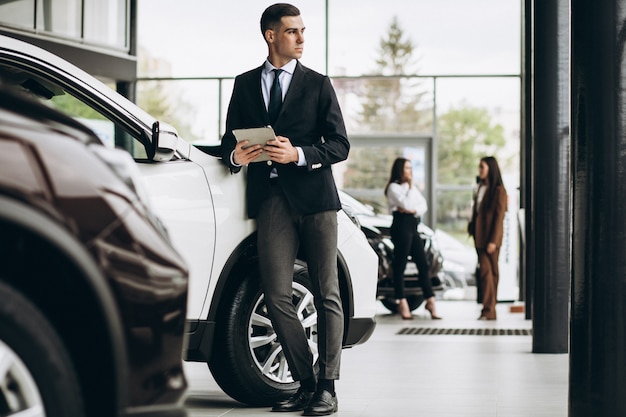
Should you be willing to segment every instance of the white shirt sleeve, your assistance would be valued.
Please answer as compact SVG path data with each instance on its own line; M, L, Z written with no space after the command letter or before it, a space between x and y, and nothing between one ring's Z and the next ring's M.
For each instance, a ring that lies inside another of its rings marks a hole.
M415 216L422 216L427 212L428 208L426 200L417 188L413 185L410 186L406 183L401 184L391 183L387 191L387 196L389 208L391 212L398 210L398 208L408 211L415 211Z
M235 151L233 150L230 155L230 161L233 166L237 167L241 167L241 165L234 162L234 153Z
M296 164L298 166L306 166L307 162L306 163L306 158L303 151L301 147L297 146L296 149L298 153L298 160Z

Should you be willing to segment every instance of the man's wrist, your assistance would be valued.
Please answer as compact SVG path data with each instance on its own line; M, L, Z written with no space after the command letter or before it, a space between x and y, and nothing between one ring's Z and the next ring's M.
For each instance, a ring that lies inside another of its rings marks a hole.
M304 152L300 146L296 147L295 148L297 152L297 158L299 158L295 161L293 162L298 166L306 166L306 159L304 153Z
M233 166L237 167L241 167L241 164L236 163L234 159L234 155L235 151L233 150L230 155L230 161Z

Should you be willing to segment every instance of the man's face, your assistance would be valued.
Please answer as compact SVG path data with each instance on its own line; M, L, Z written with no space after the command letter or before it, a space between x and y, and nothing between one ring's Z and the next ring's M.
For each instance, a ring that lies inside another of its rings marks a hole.
M270 57L274 66L279 67L294 59L300 59L303 53L304 37L304 32L305 28L303 24L301 16L286 16L281 18L281 26L276 30L269 34Z

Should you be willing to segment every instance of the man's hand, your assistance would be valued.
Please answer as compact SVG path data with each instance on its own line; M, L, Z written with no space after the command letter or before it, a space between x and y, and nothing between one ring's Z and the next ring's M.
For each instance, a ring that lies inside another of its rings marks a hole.
M268 141L264 149L264 150L269 156L271 161L277 162L283 164L294 163L298 162L298 150L293 146L288 138L281 136L276 136L276 140Z
M243 149L249 142L248 140L244 140L237 143L233 155L233 162L238 165L242 165L246 166L256 158L263 152L263 146L259 145L253 145Z
M486 250L487 253L489 254L493 254L496 250L497 247L495 243L488 243Z

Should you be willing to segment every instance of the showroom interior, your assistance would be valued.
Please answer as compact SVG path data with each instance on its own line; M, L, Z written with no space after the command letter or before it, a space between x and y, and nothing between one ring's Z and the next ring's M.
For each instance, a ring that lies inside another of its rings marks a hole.
M513 68L479 69L470 73L418 72L395 74L352 73L330 65L329 51L342 37L334 34L335 4L342 0L324 0L309 8L316 13L313 21L325 28L324 42L314 53L347 105L369 80L398 80L417 89L422 97L422 124L383 129L354 129L354 146L367 161L368 149L380 153L385 147L408 148L420 163L419 174L431 209L427 221L434 229L449 220L443 204L472 192L472 183L444 183L440 182L439 149L439 96L460 80L476 81L478 87L493 84L504 90L514 110L503 115L513 127L505 134L511 154L513 207L511 256L516 273L512 292L503 298L523 303L525 319L532 323L532 352L538 354L569 354L569 415L573 417L626 415L626 349L626 266L623 253L626 243L626 218L620 202L626 194L624 84L624 1L612 0L598 3L587 0L514 1L518 42ZM201 87L211 115L199 133L189 126L190 133L211 143L219 141L234 75L223 73L180 75L161 71L166 64L140 50L141 0L119 0L13 1L0 1L0 33L30 42L64 58L113 87L118 92L141 106L142 95L151 88L173 91L184 84ZM374 200L381 186L370 188L358 186L363 179L348 176L357 166L346 166L342 182L353 195ZM166 20L156 23L165 34L170 30ZM462 219L464 210L456 208L453 212ZM219 42L228 43L226 34ZM139 60L141 54L152 59ZM452 229L459 227L456 217Z

